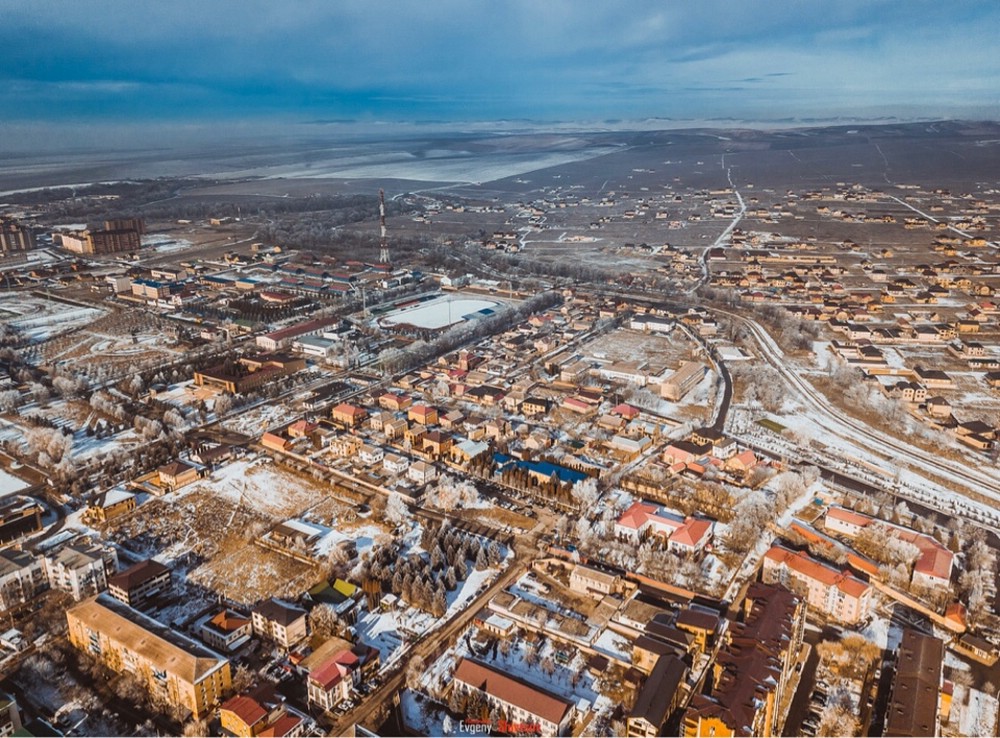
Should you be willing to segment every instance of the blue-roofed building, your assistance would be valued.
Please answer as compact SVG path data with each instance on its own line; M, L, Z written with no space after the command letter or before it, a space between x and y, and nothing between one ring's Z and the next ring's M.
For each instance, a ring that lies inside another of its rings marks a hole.
M505 469L511 465L515 468L524 469L540 483L545 483L550 481L555 477L564 483L575 484L588 478L587 474L552 462L544 461L537 461L519 460L501 453L495 453L493 458L496 465L498 474L502 474Z

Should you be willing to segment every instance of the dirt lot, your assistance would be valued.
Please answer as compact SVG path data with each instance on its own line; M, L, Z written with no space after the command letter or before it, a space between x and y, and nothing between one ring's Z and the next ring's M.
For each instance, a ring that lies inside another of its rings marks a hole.
M690 353L694 346L681 332L675 331L668 336L649 334L623 329L599 337L582 346L582 351L586 356L615 361L640 363L647 362L647 372L659 374L664 368L676 368L680 361L690 358Z
M314 481L301 478L273 465L239 461L225 468L213 478L201 481L174 495L149 500L113 530L112 538L131 551L144 556L159 555L162 559L176 562L180 568L187 567L188 580L241 602L251 603L272 595L296 596L313 584L319 576L317 568L255 545L254 540L278 522L308 510L325 520L342 520L341 527L355 526L351 513L345 505L325 496L325 491Z

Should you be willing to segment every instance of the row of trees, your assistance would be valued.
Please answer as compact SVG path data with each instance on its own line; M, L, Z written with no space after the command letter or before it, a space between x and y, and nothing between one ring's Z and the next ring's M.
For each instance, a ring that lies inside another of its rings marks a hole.
M482 570L498 565L502 560L501 551L494 541L484 545L475 537L450 527L442 529L429 526L424 530L423 545L430 552L426 558L415 554L405 555L396 543L376 548L361 561L353 574L364 582L364 591L369 594L369 609L378 608L378 603L371 601L387 590L398 596L410 605L431 613L436 617L442 616L447 608L447 592L455 590L469 575L471 561L476 570Z

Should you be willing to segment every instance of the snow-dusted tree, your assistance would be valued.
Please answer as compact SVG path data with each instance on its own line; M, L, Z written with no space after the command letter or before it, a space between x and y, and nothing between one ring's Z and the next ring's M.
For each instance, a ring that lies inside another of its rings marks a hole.
M320 603L313 608L309 615L309 623L312 633L321 638L327 639L334 636L338 635L342 627L340 619L333 607L325 603Z
M0 392L0 411L6 412L10 412L16 409L21 404L22 400L21 393L16 390L7 390L9 391Z
M572 487L571 494L579 509L586 512L591 512L596 504L600 494L596 479L589 476L588 478L577 482Z
M388 498L385 510L385 520L390 523L396 525L402 524L410 519L410 513L405 500L401 494L397 493L391 493Z
M407 688L415 691L419 689L421 681L426 671L426 664L423 657L417 655L412 658L407 666L405 676L405 680Z

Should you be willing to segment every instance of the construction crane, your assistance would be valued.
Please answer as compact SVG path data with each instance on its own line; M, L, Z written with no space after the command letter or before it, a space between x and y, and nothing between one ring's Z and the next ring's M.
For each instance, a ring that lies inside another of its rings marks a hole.
M389 250L387 238L386 218L384 190L380 188L379 193L379 207L380 229L380 262L384 264L390 264Z

